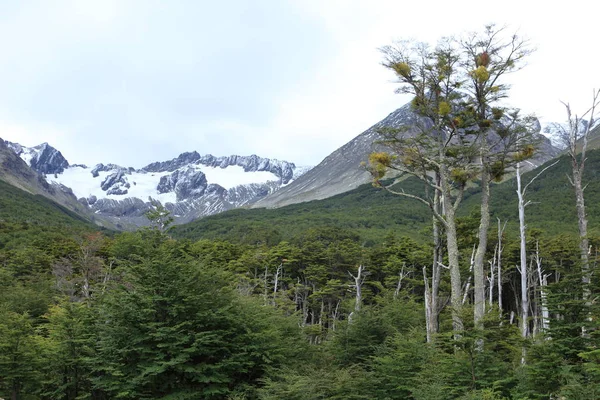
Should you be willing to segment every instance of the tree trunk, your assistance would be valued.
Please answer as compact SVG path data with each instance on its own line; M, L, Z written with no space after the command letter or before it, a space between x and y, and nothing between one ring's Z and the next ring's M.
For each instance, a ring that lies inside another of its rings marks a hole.
M432 262L431 285L427 276L427 269L423 266L423 272L425 288L425 302L426 320L427 342L432 342L433 336L439 332L439 287L441 278L442 246L440 235L440 223L434 215L433 222L433 253ZM437 213L441 214L440 205L440 195L439 190L435 190L435 194L433 207ZM439 186L439 175L436 175L436 182Z
M439 289L441 278L443 255L443 249L440 232L440 223L433 217L433 234L434 248L432 268L431 296L430 307L431 311L429 325L432 335L439 332ZM440 195L439 190L436 190L434 200L434 207L439 214L440 211ZM439 175L437 178L437 182L439 185Z
M549 326L549 312L547 304L547 295L545 287L547 286L547 275L543 272L541 260L539 252L539 242L536 242L536 253L535 257L538 275L539 280L540 284L540 294L542 331L547 333Z
M527 268L526 245L525 206L521 178L520 163L517 163L516 170L519 217L520 233L520 258L521 290L521 334L524 339L528 336L528 320L529 304L528 291Z
M432 335L430 323L432 310L431 309L431 290L429 286L429 281L427 275L427 269L424 265L422 271L423 271L424 287L424 301L425 311L426 333L426 339L427 343L432 343Z
M503 309L502 296L502 254L503 250L502 243L502 239L504 228L506 225L506 223L502 229L500 219L498 219L498 245L497 268L497 277L498 305L500 317L502 316Z
M443 202L446 224L446 230L447 246L451 285L451 301L452 311L453 331L458 332L463 331L464 327L462 319L462 284L460 275L459 252L456 227L455 212L454 206L450 199L450 191L448 186L446 177L441 173L441 181L443 192Z
M580 240L580 250L583 290L583 296L586 303L589 301L590 293L589 285L590 281L589 262L589 240L587 234L587 223L588 223L585 209L584 194L584 189L582 185L582 175L583 171L574 164L573 167L573 185L575 190L576 200L576 206L578 218L578 225Z
M481 188L482 192L480 209L481 213L478 235L479 239L474 261L474 321L477 328L482 328L482 320L485 314L485 286L484 259L487 247L488 233L490 221L489 203L490 191L489 172L483 167L481 178Z

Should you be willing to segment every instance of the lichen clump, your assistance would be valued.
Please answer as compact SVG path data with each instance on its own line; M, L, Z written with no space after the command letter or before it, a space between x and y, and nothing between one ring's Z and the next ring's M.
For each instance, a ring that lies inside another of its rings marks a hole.
M410 66L407 63L403 62L397 62L399 63L395 63L392 65L392 69L400 76L407 78L410 76L411 70Z
M465 184L470 178L470 175L468 171L462 168L456 168L451 171L451 178L456 182L461 184Z
M370 167L369 169L371 173L375 179L380 179L384 177L386 173L388 168L392 162L392 158L390 154L385 152L377 152L369 154L369 163Z
M518 152L513 156L513 159L518 162L531 158L534 155L535 149L533 145L530 144L525 146Z
M471 75L475 78L478 83L482 83L486 82L489 78L490 76L489 72L485 66L482 65L475 69L475 70L471 71Z
M500 108L492 108L492 114L494 119L497 120L501 119L502 118L504 114L504 110Z
M444 116L448 115L451 111L451 108L448 102L443 101L439 103L438 112L440 116Z
M497 182L499 182L503 179L505 171L505 166L504 162L500 161L495 161L490 167L490 174L493 180Z

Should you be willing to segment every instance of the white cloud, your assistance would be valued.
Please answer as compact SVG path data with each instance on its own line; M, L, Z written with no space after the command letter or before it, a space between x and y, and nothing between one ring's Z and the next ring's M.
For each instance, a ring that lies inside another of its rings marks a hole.
M514 75L511 103L527 112L534 112L546 120L561 120L565 116L559 100L569 100L577 111L587 108L593 87L600 87L600 76L593 71L600 62L600 54L595 51L595 15L582 0L574 0L566 4L545 3L542 11L538 4L512 0L483 7L480 1L418 2L339 0L272 1L219 3L206 1L158 2L119 0L60 0L0 5L0 137L30 145L46 141L60 149L71 162L113 162L135 166L175 157L179 152L195 150L216 155L251 154L288 159L299 164L314 164L404 103L407 99L395 94L391 74L379 65L381 58L377 48L401 37L433 42L440 37L479 29L486 23L494 22L529 38L537 49L526 68Z

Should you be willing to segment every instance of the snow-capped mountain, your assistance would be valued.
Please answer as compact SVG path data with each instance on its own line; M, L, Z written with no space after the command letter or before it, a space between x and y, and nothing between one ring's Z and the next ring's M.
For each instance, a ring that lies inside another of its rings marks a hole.
M285 186L308 170L286 161L264 158L255 155L243 156L216 157L210 154L202 155L196 152L186 152L171 160L152 163L139 169L111 164L98 164L94 167L78 164L70 165L59 151L46 143L29 148L16 143L7 142L8 147L23 159L30 167L46 177L49 182L72 191L79 201L98 217L108 220L121 227L146 225L145 213L159 203L172 213L177 223L184 223L200 217L251 204Z
M47 143L43 143L39 145L30 148L22 146L19 144L6 141L6 145L11 149L27 163L32 168L42 174L50 174L61 173L70 165L62 155L61 153Z

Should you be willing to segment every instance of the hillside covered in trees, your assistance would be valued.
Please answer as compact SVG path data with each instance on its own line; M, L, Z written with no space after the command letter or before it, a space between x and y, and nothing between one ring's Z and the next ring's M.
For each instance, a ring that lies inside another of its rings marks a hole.
M529 322L538 334L523 341L518 332L518 237L505 232L502 279L504 308L500 316L494 296L482 330L467 326L458 341L448 334L451 323L448 307L440 313L440 332L433 346L425 341L423 268L430 268L431 245L391 234L368 248L358 233L348 229L313 227L291 236L291 240L268 243L257 232L251 245L214 239L176 240L154 228L107 237L76 221L49 223L50 208L41 208L27 216L15 214L10 222L3 218L0 253L2 281L0 300L0 395L8 398L15 393L21 398L224 398L301 399L332 398L357 399L386 398L442 399L467 398L547 398L559 392L570 398L595 399L600 389L600 379L596 373L596 330L584 339L579 332L588 312L574 289L579 281L577 238L566 225L564 233L533 231L528 240L534 250L538 244L544 272L550 276L547 297L552 322L547 333L552 340L540 340L541 318L535 313ZM466 277L476 230L475 218L461 217L462 265ZM532 287L532 310L540 307L539 287ZM441 282L442 299L447 302L448 284L446 275ZM362 266L360 300L356 295L358 267ZM597 312L593 304L588 325L595 326ZM493 239L487 252L491 260L497 242ZM465 288L465 304L470 304L472 292ZM522 348L527 350L527 362L521 365ZM599 241L592 238L594 253Z

